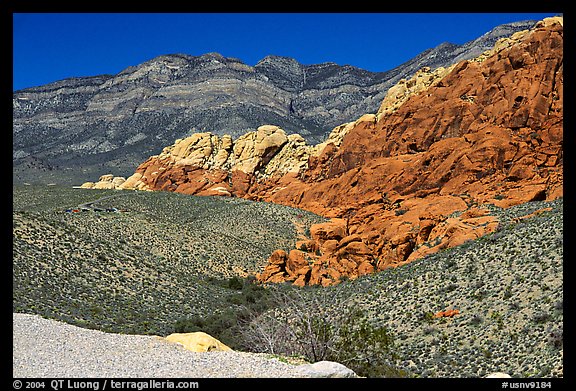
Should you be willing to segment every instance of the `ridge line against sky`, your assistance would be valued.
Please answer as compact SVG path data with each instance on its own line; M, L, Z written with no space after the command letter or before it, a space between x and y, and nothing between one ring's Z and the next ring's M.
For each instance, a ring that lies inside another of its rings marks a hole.
M251 66L268 55L291 57L303 65L331 62L341 65L350 65L373 72L389 71L425 51L446 42L460 45L480 37L498 25L527 20L539 20L559 13L520 13L177 13L13 13L13 91L42 85L68 78L118 73L130 66L134 66L161 55L181 53L196 56L215 51L226 57L234 57Z

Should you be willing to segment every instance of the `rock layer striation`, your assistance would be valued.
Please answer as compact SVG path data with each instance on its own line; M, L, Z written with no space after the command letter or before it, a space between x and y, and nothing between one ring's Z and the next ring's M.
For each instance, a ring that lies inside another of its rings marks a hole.
M67 79L41 86L15 91L13 95L13 180L17 182L51 182L69 184L94 178L105 170L117 176L129 176L146 157L160 153L163 147L180 138L184 139L194 133L210 132L221 137L227 133L235 139L265 124L274 124L285 130L287 134L299 133L309 143L321 142L332 127L351 121L368 112L376 112L388 88L425 66L433 68L450 65L458 58L471 58L491 46L497 38L533 25L533 20L500 26L476 40L463 45L442 44L389 71L371 72L347 65L329 63L304 65L289 57L267 56L252 67L235 58L227 58L217 53L209 53L199 56L173 54L160 56L112 75Z

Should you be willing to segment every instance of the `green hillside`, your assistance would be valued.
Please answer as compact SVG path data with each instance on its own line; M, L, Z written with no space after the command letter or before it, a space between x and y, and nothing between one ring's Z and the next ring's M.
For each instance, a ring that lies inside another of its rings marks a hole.
M185 196L176 193L115 191L22 186L13 188L13 311L38 314L85 327L124 333L165 335L177 331L204 330L237 349L308 357L306 349L313 343L333 343L341 350L327 354L324 358L339 361L365 376L456 377L482 377L493 372L504 372L516 377L563 377L563 200L531 202L504 210L490 206L491 213L499 217L500 228L491 234L405 265L326 288L316 287L298 288L288 284L258 287L245 278L261 270L272 250L294 248L295 241L322 217L298 209L231 198ZM434 317L438 312L454 308L460 312L452 317ZM292 329L304 323L304 314L313 328L308 332ZM93 201L85 212L66 212ZM321 339L318 331L328 332Z
M245 277L261 270L270 254L277 248L293 248L300 232L313 223L323 221L321 217L304 211L272 204L257 203L233 198L184 196L176 193L72 189L52 186L14 187L13 222L13 311L35 313L83 326L118 332L163 334L173 332L173 323L181 318L217 313L228 307L231 291L222 287L220 281L236 276ZM99 199L90 210L76 213L65 211ZM105 212L113 207L119 211Z

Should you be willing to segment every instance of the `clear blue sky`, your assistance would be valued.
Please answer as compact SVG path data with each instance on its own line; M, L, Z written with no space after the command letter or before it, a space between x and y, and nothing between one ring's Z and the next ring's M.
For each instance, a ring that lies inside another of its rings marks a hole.
M40 85L70 77L88 76L117 73L129 66L138 64L163 54L183 53L197 56L209 52L217 52L227 57L235 57L252 66L268 54L293 57L302 64L333 62L343 65L347 64L373 71L386 71L443 42L461 44L478 37L499 24L530 19L538 20L555 13L422 13L211 13L170 14L166 13L14 13L13 18L13 90Z

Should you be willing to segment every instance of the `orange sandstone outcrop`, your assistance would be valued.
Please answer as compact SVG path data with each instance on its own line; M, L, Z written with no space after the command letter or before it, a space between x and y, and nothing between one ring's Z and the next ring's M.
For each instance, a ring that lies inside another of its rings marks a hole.
M343 274L352 279L366 270L380 270L410 262L427 254L477 238L496 229L498 221L479 206L486 203L506 207L530 201L555 199L562 196L563 72L562 25L553 21L538 25L532 32L518 35L518 41L492 53L481 61L465 61L452 68L451 72L373 123L364 122L349 130L339 147L327 147L317 156L310 157L308 168L288 186L270 192L263 186L261 199L301 207L327 216L346 218L346 235L353 235L365 262L360 269L357 257L342 250L341 237L329 242L315 239L320 250L310 268L308 283L326 285L338 282Z
M434 318L451 317L452 317L459 314L461 312L457 309L447 309L449 310L441 311L440 311L433 315Z
M327 141L310 147L295 135L288 136L278 127L264 126L243 139L234 141L206 134L195 135L183 140L142 164L121 186L127 188L166 190L203 195L229 195L299 207L333 219L329 222L312 226L310 237L289 253L276 251L258 278L262 282L292 281L298 285L312 284L331 285L341 280L404 264L441 249L454 246L494 231L498 223L481 205L489 203L505 208L529 201L555 199L563 195L563 18L549 18L536 25L534 29L515 34L475 60L461 62L447 69L431 71L426 69L390 91L378 113L335 128Z

